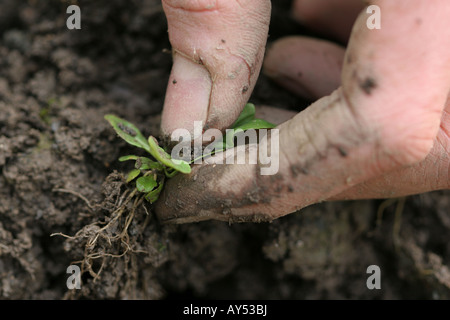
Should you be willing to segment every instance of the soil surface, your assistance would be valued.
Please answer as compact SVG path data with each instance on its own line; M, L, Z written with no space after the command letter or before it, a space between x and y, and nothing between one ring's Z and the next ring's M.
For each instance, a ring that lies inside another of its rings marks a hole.
M174 299L178 298L289 299L404 299L409 298L450 299L450 192L441 191L399 199L324 203L313 206L270 223L229 225L220 221L172 226L159 224L150 205L128 197L132 191L125 183L123 174L130 170L130 164L117 162L118 157L136 151L119 139L103 118L107 112L122 116L139 127L145 135L158 135L160 115L171 64L170 45L167 38L167 25L159 0L112 0L80 1L82 30L67 30L66 25L68 2L52 0L16 1L2 0L0 4L0 299ZM251 102L299 110L309 104L271 82L262 75L258 81ZM289 15L290 1L274 1L269 42L285 35L311 33L293 22ZM80 290L69 290L66 285L69 265L77 265L82 271ZM369 265L378 265L381 271L381 290L369 290L366 285Z

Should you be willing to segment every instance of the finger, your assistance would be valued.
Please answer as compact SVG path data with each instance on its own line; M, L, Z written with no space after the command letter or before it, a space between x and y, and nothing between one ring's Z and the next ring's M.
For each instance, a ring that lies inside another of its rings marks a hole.
M240 220L244 221L254 219L253 215L236 217L229 215L232 204L230 199L233 197L231 194L225 195L220 191L215 191L206 185L214 181L218 182L216 186L223 183L226 186L241 185L243 181L235 177L251 178L252 174L247 166L237 165L232 165L234 172L227 177L221 178L222 172L227 166L214 164L214 161L205 161L206 165L198 166L194 166L191 174L187 175L178 175L168 181L165 188L168 192L163 191L159 198L160 199L154 206L160 221L167 223L185 223L213 219L227 221ZM297 113L289 110L285 110L264 105L258 105L255 114L255 118L267 119L277 125L287 121L294 117ZM222 152L219 156L225 159L227 154ZM226 164L226 159L221 162ZM265 219L262 215L260 219ZM243 202L250 200L244 199ZM251 198L250 194L247 198Z
M331 93L338 88L341 82L341 72L345 51L342 47L330 42L306 37L293 36L291 37L286 37L274 42L267 51L263 67L263 72L268 76L281 85L298 95L311 100L315 100Z
M170 135L173 130L180 128L188 129L192 134L195 121L201 121L206 128L226 128L236 119L251 94L260 70L266 42L270 17L270 0L236 1L213 1L163 0L163 7L167 18L169 37L173 50L173 66L168 85L162 116L161 130L164 135Z
M382 17L381 29L368 29L366 24L368 16L364 9L355 24L355 28L346 53L342 75L342 89L356 117L362 125L372 126L385 146L385 157L387 162L414 163L424 159L430 152L440 127L442 113L447 99L450 81L450 30L447 26L446 18L450 13L450 8L445 0L436 1L434 8L427 7L423 2L417 0L413 2L380 0L373 3L379 6Z
M364 2L360 0L295 0L293 3L293 15L295 19L304 25L325 35L330 36L345 43L347 42L355 19L364 7Z

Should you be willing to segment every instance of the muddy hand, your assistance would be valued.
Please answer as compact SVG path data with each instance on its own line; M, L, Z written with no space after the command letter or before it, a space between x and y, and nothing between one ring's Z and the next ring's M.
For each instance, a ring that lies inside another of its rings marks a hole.
M445 0L435 1L433 8L422 1L387 1L374 2L382 9L382 25L380 30L371 30L366 27L367 14L363 10L355 23L345 55L340 79L332 72L330 76L335 78L337 89L279 126L279 171L273 175L261 175L261 165L221 165L207 164L195 166L190 175L178 175L169 182L156 206L157 214L162 221L180 223L210 219L230 221L250 221L271 220L318 202L331 199L352 199L382 197L394 197L450 187L449 179L450 163L450 29L447 22L450 10ZM327 78L326 69L321 68L324 56L339 54L338 48L327 51L326 46L310 47L323 52L315 60L301 51L301 57L276 61L286 51L293 53L292 42L277 43L268 54L265 66L270 69L270 74L276 77L279 69L282 78L289 80L291 88L309 86L313 88L320 87L320 80L315 77L299 77L299 72L305 75L312 74L315 67ZM309 95L320 95L333 86L315 91L308 90Z
M266 44L271 9L269 0L204 0L200 1L182 0L161 0L168 23L168 29L173 55L173 65L168 84L162 116L161 130L164 135L169 136L175 129L183 128L193 132L194 121L201 121L206 128L224 129L231 125L241 112L253 89L261 68Z

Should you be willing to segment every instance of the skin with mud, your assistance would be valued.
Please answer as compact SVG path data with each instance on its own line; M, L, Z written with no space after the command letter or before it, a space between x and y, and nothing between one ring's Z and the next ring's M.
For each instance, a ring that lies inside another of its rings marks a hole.
M172 191L161 196L161 204L167 202L164 217L192 219L195 201L205 210L195 218L213 214L223 221L205 221L180 225L163 223L157 217L155 208L144 201L124 179L132 164L116 160L121 156L137 152L118 137L103 117L111 112L133 123L147 136L158 136L167 85L184 85L181 77L171 82L172 55L166 53L171 47L167 34L167 23L160 0L142 0L135 2L120 0L77 1L83 11L81 32L66 29L66 4L60 1L39 0L25 3L13 0L0 1L0 299L136 299L192 298L225 299L398 299L403 298L450 299L450 223L448 190L386 200L330 201L307 206L302 210L278 219L274 216L259 216L253 206L259 203L277 206L293 206L294 196L319 183L319 164L329 162L339 167L359 154L352 150L364 141L364 131L348 131L355 140L345 141L313 137L320 154L304 145L296 151L308 155L306 162L281 164L279 174L241 182L239 187L220 190L226 197L204 195L204 190L218 179L243 180L224 165L195 166L190 176L178 175L169 181ZM250 102L285 108L274 116L261 107L259 117L279 124L313 102L299 98L262 74L250 83L248 91L238 88L241 95L250 95ZM272 1L269 45L286 34L312 34L292 19L290 12L291 0ZM374 72L369 79L366 74L358 74L360 94L375 97L384 84ZM378 265L382 273L382 290L369 290L366 285L369 265ZM66 285L69 265L77 265L82 269L81 290L69 290ZM308 124L313 125L317 119L333 119L335 107L307 111ZM239 165L241 170L256 174L258 166ZM262 223L228 223L242 220L258 221ZM325 187L316 196L327 191Z

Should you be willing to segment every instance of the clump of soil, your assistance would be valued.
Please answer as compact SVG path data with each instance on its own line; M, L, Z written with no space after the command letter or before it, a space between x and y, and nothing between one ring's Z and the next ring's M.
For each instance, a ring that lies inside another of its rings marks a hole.
M450 298L450 199L448 190L388 201L333 202L315 205L271 223L229 225L219 221L175 226L159 225L149 206L135 197L128 199L132 191L124 182L122 174L130 169L127 163L118 163L117 158L132 151L116 135L103 118L106 113L114 113L137 125L145 135L158 135L161 108L171 65L166 21L159 0L78 1L82 11L82 30L69 30L65 27L67 2L42 0L27 2L5 0L0 3L0 295L3 299L41 299L86 298L155 299L185 297L206 298L296 299L311 298ZM290 108L307 104L269 81L262 74L250 101ZM283 35L308 32L290 20L288 12L290 1L274 1L269 42ZM81 290L69 290L66 285L68 265L79 265L83 272ZM367 267L374 264L382 268L381 290L370 290L366 288Z

